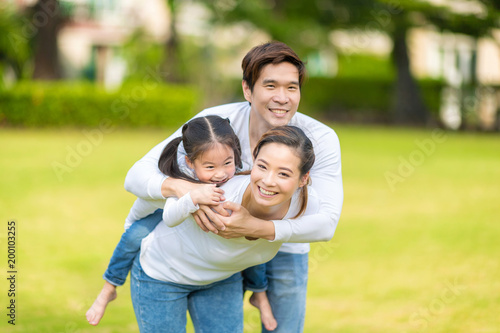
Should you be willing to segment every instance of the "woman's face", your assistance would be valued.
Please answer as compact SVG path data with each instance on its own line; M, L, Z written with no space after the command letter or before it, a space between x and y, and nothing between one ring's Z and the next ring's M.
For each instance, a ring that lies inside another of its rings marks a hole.
M307 174L301 177L299 167L301 162L294 149L283 144L275 143L270 143L263 146L256 158L251 173L251 189L253 198L257 204L266 207L278 206L283 204L287 204L297 189L303 186L307 183Z

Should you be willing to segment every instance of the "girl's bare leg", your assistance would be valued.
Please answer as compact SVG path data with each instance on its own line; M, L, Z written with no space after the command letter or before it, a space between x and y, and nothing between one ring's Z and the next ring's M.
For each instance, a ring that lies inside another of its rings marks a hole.
M106 308L109 302L110 302L117 298L116 288L117 287L106 281L101 291L92 305L86 313L86 317L89 323L90 324L95 326L98 325L104 314Z
M261 316L261 320L265 328L269 331L271 331L277 328L278 324L273 314L271 306L268 299L265 291L263 292L254 292L250 298L250 303L254 306L259 309Z

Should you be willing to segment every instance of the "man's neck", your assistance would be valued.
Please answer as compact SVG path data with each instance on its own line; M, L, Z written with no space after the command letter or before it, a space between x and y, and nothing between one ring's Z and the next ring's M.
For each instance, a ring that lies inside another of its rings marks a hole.
M249 138L251 151L253 152L257 144L257 143L263 134L269 130L270 128L264 121L263 122L257 113L257 115L252 111L250 111L249 128Z

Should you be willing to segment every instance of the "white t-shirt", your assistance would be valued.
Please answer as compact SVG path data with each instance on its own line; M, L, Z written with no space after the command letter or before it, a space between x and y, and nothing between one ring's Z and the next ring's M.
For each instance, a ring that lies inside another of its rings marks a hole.
M206 233L200 229L190 214L198 209L193 203L188 193L187 194L181 198L168 198L164 208L165 223L161 223L142 241L140 263L147 275L158 280L190 285L203 285L222 280L248 267L267 262L275 256L281 246L281 242L272 242L262 239L251 241L244 238L225 239L212 233ZM243 195L250 182L250 175L243 175L234 177L221 187L225 192L226 200L241 204ZM298 190L293 196L285 218L292 218L298 213L300 206L300 191ZM315 214L319 208L319 200L314 190L310 189L308 203L305 214Z
M312 216L305 216L295 219L286 219L274 221L275 229L275 241L286 242L279 251L294 253L306 253L309 249L309 242L326 241L330 240L333 236L340 217L343 201L343 187L342 183L340 145L337 135L331 128L312 118L297 112L288 124L301 128L313 143L316 159L310 174L313 188L321 200L321 206L319 212ZM175 133L152 149L130 169L125 180L125 189L137 196L147 200L164 199L161 193L161 186L166 176L158 170L158 160L165 145L174 138L181 135L181 129L178 129ZM196 117L211 115L217 115L230 120L231 125L240 140L242 150L243 170L249 170L252 165L252 154L250 146L249 129L249 121L251 109L248 102L242 102L223 105L207 109L199 113Z

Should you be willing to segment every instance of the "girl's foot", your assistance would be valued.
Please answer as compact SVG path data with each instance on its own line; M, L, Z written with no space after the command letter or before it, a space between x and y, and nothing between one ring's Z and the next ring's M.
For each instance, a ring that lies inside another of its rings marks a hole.
M271 306L267 297L266 292L254 292L249 300L252 305L259 309L261 316L261 320L264 326L268 331L272 331L277 328L278 325L276 320L273 315Z
M86 313L86 317L89 323L90 324L95 326L98 325L104 314L106 308L109 302L110 302L117 298L116 287L108 282L105 282L105 284L101 291L92 305Z

